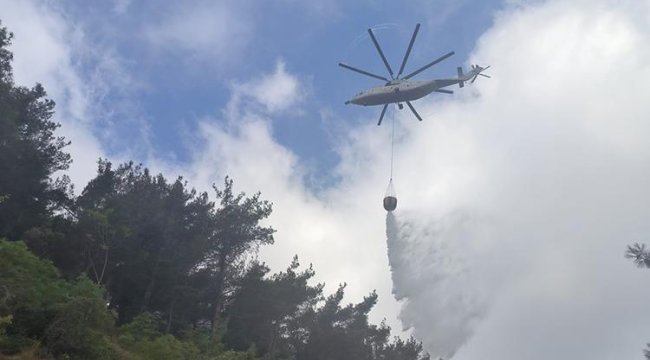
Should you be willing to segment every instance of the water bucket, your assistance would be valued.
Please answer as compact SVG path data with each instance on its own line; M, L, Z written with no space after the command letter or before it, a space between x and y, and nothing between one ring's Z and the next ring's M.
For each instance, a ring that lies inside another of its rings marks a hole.
M388 188L387 188L385 196L383 200L383 206L386 211L392 211L396 209L397 204L397 200L395 191L393 187L392 177L389 182Z
M388 211L392 211L396 209L397 203L397 198L393 196L386 196L385 198L384 196L383 203L384 209Z

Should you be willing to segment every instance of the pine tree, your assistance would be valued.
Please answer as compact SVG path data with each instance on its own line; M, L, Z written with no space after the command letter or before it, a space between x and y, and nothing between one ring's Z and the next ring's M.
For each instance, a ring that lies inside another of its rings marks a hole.
M0 199L0 236L17 241L28 229L46 223L55 210L65 208L70 202L71 187L69 178L65 176L53 180L52 177L56 172L67 169L72 160L69 154L62 150L70 143L62 137L55 136L54 132L60 125L51 120L55 105L54 101L47 99L44 87L38 84L31 88L14 85L11 63L13 55L7 48L10 44L13 36L6 28L0 27Z

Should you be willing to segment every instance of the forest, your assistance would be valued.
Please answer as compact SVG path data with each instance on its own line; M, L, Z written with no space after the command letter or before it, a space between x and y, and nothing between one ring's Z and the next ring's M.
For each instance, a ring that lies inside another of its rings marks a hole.
M344 304L344 283L332 294L325 294L323 284L314 283L315 269L301 264L297 255L283 272L274 273L254 256L260 247L273 245L275 230L265 222L272 211L272 203L258 194L235 193L232 178L216 179L211 193L195 191L183 178L169 179L133 162L114 164L107 159L99 159L96 174L78 193L65 173L73 160L66 150L71 141L55 134L60 125L52 120L56 106L39 83L29 88L15 84L12 73L11 32L0 25L0 359L197 359L230 360L277 359L316 360L425 360L430 358L417 340L394 337L386 323L370 324L368 315L377 301L376 293L370 293L360 303Z

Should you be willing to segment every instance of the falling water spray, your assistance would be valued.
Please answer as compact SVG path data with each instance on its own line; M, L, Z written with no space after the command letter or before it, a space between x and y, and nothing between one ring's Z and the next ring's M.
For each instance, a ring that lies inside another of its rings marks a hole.
M393 284L393 295L401 304L400 319L405 329L412 329L413 335L424 344L425 348L433 355L449 359L471 337L475 325L483 316L485 307L478 294L476 283L468 258L467 244L472 238L472 217L458 213L432 219L428 219L417 214L401 214L399 219L393 211L386 214L386 228L388 255Z

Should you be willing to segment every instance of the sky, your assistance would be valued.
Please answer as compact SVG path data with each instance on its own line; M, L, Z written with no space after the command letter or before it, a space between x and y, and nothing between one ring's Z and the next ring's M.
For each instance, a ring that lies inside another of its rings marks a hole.
M377 0L341 1L95 1L0 0L0 21L15 34L13 44L15 81L28 87L40 81L57 104L56 118L69 141L74 162L69 171L78 195L95 172L97 159L104 156L116 163L133 159L171 178L181 175L196 189L206 190L229 174L239 191L258 192L275 204L269 223L277 229L275 245L261 249L259 257L277 271L286 268L295 253L304 265L311 263L329 293L347 282L346 301L356 301L376 289L381 299L370 316L375 323L385 318L396 334L414 334L433 355L463 359L613 359L642 358L642 348L650 339L650 320L645 316L649 271L635 268L623 255L627 244L647 241L650 228L650 152L647 91L650 78L650 2L646 0L582 0L426 1L386 2ZM457 54L419 75L418 79L454 76L456 66L491 65L489 76L450 94L434 94L413 103L425 121L418 123L410 112L391 107L382 127L375 126L381 108L343 105L354 93L377 84L374 80L335 66L340 61L384 75L385 70L365 31L371 26L394 69L399 65L416 22L422 24L406 72L453 50ZM380 204L390 176L391 132L395 124L394 179L398 209L388 216Z

